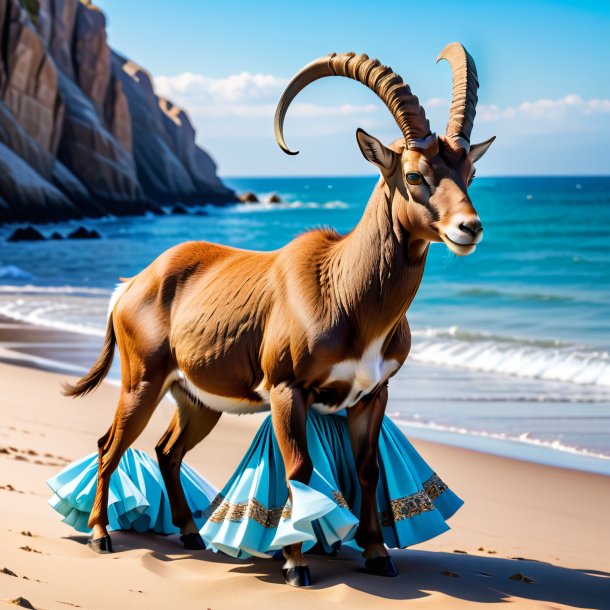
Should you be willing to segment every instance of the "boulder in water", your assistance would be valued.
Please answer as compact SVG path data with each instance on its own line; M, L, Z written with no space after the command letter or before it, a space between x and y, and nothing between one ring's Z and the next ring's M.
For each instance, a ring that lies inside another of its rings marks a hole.
M251 191L248 191L238 196L239 200L239 201L247 203L257 203L260 201L255 193Z
M176 204L178 205L174 205L171 211L172 214L181 215L187 215L188 213L187 209L182 205L180 204Z
M34 227L30 225L30 226L23 228L19 228L15 230L12 234L7 240L9 242L32 241L41 241L46 240L44 236L39 230Z
M267 201L269 203L282 203L282 199L280 197L277 193L274 193L270 195Z
M67 236L68 239L100 239L101 235L95 230L90 230L84 227L80 227L75 230L69 233Z

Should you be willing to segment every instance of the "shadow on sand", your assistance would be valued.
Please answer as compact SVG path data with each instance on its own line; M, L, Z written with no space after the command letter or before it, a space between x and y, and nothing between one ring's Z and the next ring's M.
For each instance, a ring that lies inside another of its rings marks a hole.
M561 604L569 607L605 609L610 608L610 573L591 569L571 569L535 560L506 558L415 550L395 550L391 553L399 574L397 578L374 577L362 571L362 561L359 553L349 548L344 548L334 557L307 554L313 581L312 589L327 589L341 584L373 596L391 600L422 600L436 592L455 600L457 608L460 600L477 603L500 603L512 598L535 601L545 604ZM272 586L284 586L280 561L255 558L240 560L218 553L183 550L177 536L160 536L115 531L112 535L115 552L123 552L135 549L148 549L155 559L165 563L190 559L225 565L228 572L250 575ZM86 544L87 536L69 536L71 540ZM510 579L517 574L530 578L533 582Z

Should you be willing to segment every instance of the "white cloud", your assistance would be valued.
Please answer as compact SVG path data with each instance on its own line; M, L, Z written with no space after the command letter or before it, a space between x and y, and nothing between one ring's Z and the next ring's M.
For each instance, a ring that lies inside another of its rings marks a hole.
M186 72L173 76L160 76L155 78L156 93L181 105L191 114L206 117L272 117L278 98L288 80L269 74L244 72L222 78L213 78L190 72ZM477 108L477 121L488 122L535 119L554 120L576 115L585 117L593 114L610 113L610 99L585 99L573 93L558 99L541 99L533 101L525 101L516 106L503 106L496 104L479 104ZM344 104L339 106L296 103L291 110L291 116L302 119L337 116L369 115L380 110L379 104ZM449 108L449 100L441 98L430 98L423 105L433 113Z
M246 72L222 78L212 78L190 72L186 72L173 76L160 76L155 78L155 89L157 94L171 100L184 108L193 117L221 118L225 117L242 118L273 118L277 101L288 80L267 74L254 74ZM379 104L355 104L325 105L309 103L294 103L290 110L290 118L305 119L350 116L365 116L379 111Z
M234 117L253 118L260 117L273 118L276 108L275 104L242 104L196 105L192 104L185 107L188 113L195 116L219 118L224 117ZM305 119L321 117L344 116L354 115L360 116L377 112L378 108L375 104L363 105L346 104L335 106L329 106L313 104L302 104L296 103L291 106L290 117Z
M610 100L604 99L595 99L585 100L577 94L569 94L559 99L541 99L533 101L525 101L516 106L501 106L497 104L478 104L477 109L476 121L490 122L525 119L543 119L552 120L572 116L586 116L603 113L610 113ZM432 98L423 103L426 109L448 109L450 104L448 99Z
M439 107L443 108L445 107L449 108L449 101L445 99L441 98L431 98L425 101L423 105L425 109L431 108L435 108Z
M236 103L248 100L264 100L280 92L285 83L284 79L265 74L244 72L224 78L212 78L190 72L186 72L175 76L160 76L155 78L156 92L163 97L180 96L187 96L202 101L221 103Z
M601 113L610 113L610 100L602 99L583 100L578 94L570 94L558 99L541 99L531 102L526 100L517 106L501 107L495 104L481 105L477 107L477 119L483 121L511 120L520 118L535 119L557 119L569 116L586 116Z
M270 74L244 72L215 79L201 74L186 72L172 76L160 76L154 79L157 93L183 107L192 117L201 134L214 137L268 136L278 98L289 80ZM507 141L514 137L553 135L589 132L599 133L609 121L600 121L601 117L610 114L610 99L586 99L572 93L558 99L527 100L515 105L487 104L479 103L474 129L483 137L490 129ZM329 98L320 96L320 103L295 101L290 110L287 126L291 137L333 135L350 132L359 126L371 131L381 137L389 137L397 130L382 103L377 101L369 103L361 97L362 103L331 104ZM434 129L443 130L446 123L450 100L442 98L430 98L423 103Z

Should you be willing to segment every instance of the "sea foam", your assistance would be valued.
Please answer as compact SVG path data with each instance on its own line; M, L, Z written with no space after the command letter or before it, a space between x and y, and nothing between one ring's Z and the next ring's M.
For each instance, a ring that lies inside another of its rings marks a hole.
M529 432L524 432L517 434L509 434L501 432L493 432L485 430L477 430L455 425L445 425L432 421L420 421L401 417L401 413L394 413L392 418L396 423L406 428L428 430L465 436L478 437L498 441L514 442L586 457L606 460L610 460L610 452L596 451L564 442L560 439L543 440L535 437Z
M513 337L463 331L457 327L413 332L413 347L410 357L417 361L437 365L457 367L483 372L504 374L526 378L559 381L585 385L610 386L610 353L603 351L596 351L586 347L554 341L529 340Z

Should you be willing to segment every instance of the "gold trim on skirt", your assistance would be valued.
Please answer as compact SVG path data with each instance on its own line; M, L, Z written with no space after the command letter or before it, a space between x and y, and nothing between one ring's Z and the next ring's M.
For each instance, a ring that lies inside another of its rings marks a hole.
M281 519L290 518L292 512L290 504L268 508L254 497L245 502L233 503L226 501L222 495L218 494L212 503L212 513L208 520L214 523L220 523L226 520L240 522L249 518L267 528L277 528ZM409 518L434 509L433 501L438 498L448 487L435 472L423 485L423 490L391 501L391 508L379 512L379 521L382 526L390 526L395 522ZM350 509L349 505L340 491L334 490L331 495L339 507Z

